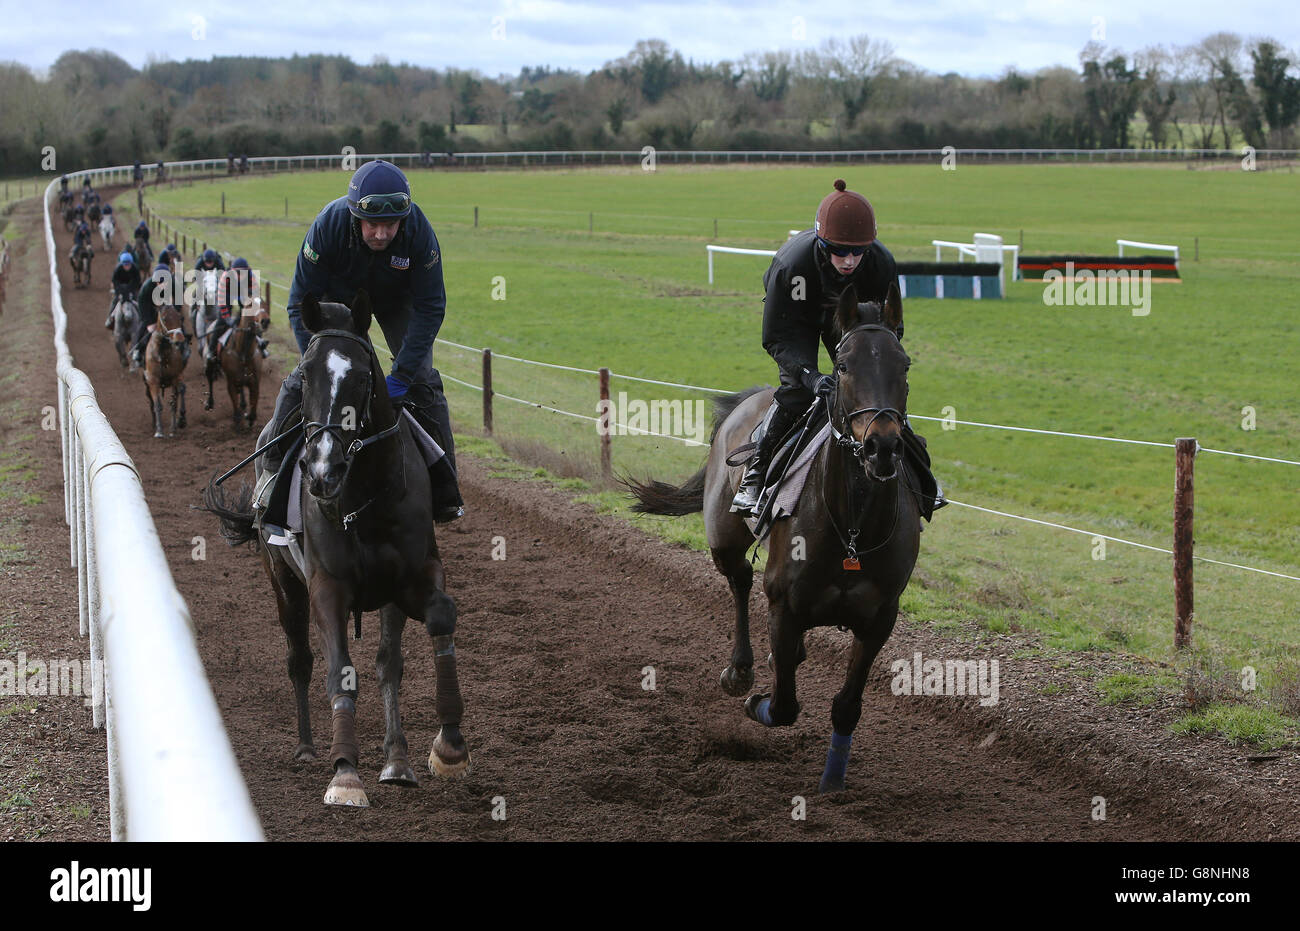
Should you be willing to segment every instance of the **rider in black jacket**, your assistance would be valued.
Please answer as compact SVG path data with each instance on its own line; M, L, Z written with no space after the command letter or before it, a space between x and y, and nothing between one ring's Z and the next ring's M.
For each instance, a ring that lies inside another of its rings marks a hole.
M432 366L432 347L445 315L446 301L440 247L430 221L411 198L409 183L400 169L382 159L364 164L353 176L346 195L326 205L311 225L300 249L286 309L300 351L305 352L311 337L301 318L301 301L310 292L326 300L351 304L360 289L367 290L374 307L374 316L395 359L385 384L390 398L403 404L447 454L433 469L435 521L442 522L458 519L464 512L455 474L454 443L441 376ZM285 430L302 399L302 378L297 368L284 381L272 416L258 441L260 447ZM287 440L268 450L263 457L264 484L259 485L256 503L260 504L270 476L280 467Z
M758 432L758 445L733 502L732 512L753 514L771 458L782 438L818 396L830 396L835 378L818 370L818 341L822 342L831 356L840 336L835 323L835 309L842 292L853 284L860 301L884 304L890 285L897 283L896 263L891 253L876 238L877 230L873 207L861 194L847 190L844 180L835 180L833 192L824 198L818 208L814 227L790 238L778 251L764 277L765 295L762 339L764 348L778 364L781 384Z

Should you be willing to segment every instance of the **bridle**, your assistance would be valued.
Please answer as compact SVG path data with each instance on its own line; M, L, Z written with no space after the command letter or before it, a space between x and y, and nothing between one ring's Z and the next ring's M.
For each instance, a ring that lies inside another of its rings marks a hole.
M837 447L848 450L851 456L865 466L868 457L866 445L853 436L851 426L853 419L862 414L872 415L863 433L864 437L877 419L883 416L893 420L901 429L906 423L905 414L894 408L863 407L845 415L843 433L835 424L835 415L839 410L840 376L839 363L841 347L850 336L866 331L884 331L898 339L895 329L877 324L862 324L846 331L836 345L833 355L836 367L835 389L832 397L825 398L829 427ZM897 529L900 509L896 493L893 497L895 502L893 524L888 534L877 544L866 550L858 550L855 544L871 502L869 497L856 521L848 529L847 539L840 529L831 511L828 496L823 493L823 500L829 521L839 540L844 545L846 554L843 565L846 570L860 570L859 556L882 548L890 541ZM853 497L853 487L850 481L846 493L851 509ZM901 473L896 469L895 477L901 478Z
M901 428L905 425L906 419L903 413L893 408L864 407L845 415L844 421L845 433L835 426L835 414L840 408L838 403L840 383L837 361L837 370L834 395L826 400L829 425L837 446L848 449L855 458L864 463L868 457L865 444L857 440L852 434L851 423L857 416L868 413L872 415L863 433L864 437L877 419L884 416L892 420ZM836 360L840 358L840 349L849 337L858 333L868 331L883 331L893 335L897 340L897 334L893 328L876 324L862 324L847 331L836 345L833 355Z
M367 379L369 384L364 409L354 427L350 428L339 422L304 422L304 448L322 433L333 434L342 446L346 443L344 453L344 476L340 483L339 497L341 498L356 456L367 447L396 434L400 428L401 418L397 416L392 426L366 437L361 436L371 419L371 402L376 390L375 376L378 366L373 347L369 340L350 331L341 329L323 329L313 334L308 346L309 350L317 340L327 338L345 338L360 344L366 349L370 364ZM341 529L346 531L359 514L379 497L377 492L358 508L343 516L340 522ZM343 431L351 428L359 435L347 444ZM405 470L403 470L403 482L405 482Z

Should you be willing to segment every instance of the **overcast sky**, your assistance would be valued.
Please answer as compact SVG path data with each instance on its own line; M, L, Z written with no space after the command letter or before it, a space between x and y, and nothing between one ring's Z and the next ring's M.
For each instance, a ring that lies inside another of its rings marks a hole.
M1079 50L1098 33L1108 45L1131 51L1152 44L1189 44L1217 31L1233 31L1245 37L1272 36L1288 49L1300 49L1300 18L1295 1L1153 0L915 0L911 2L783 2L779 0L673 0L619 3L596 0L490 0L448 3L407 0L276 0L272 2L136 3L0 0L0 58L44 70L68 49L108 48L139 68L151 57L178 61L241 54L277 57L317 52L343 54L364 65L381 53L394 64L404 61L428 67L476 69L489 76L517 73L522 66L548 65L588 72L627 53L638 39L659 38L698 63L737 60L749 51L814 48L827 38L865 33L893 44L898 56L931 71L995 76L1011 65L1023 71L1055 64L1076 67Z

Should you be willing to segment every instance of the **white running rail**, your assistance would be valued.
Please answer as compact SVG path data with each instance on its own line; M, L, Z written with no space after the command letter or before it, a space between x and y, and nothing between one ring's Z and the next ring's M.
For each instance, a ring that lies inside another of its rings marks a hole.
M78 574L80 634L89 637L94 681L93 724L106 729L112 839L139 841L260 841L264 838L200 659L188 607L175 588L136 468L98 405L91 380L74 366L66 341L68 319L63 307L49 202L59 183L54 180L45 191L44 230L49 262L51 312L54 319L65 494L65 518L70 527L71 561ZM118 168L68 174L70 182L88 176L98 185L129 169Z

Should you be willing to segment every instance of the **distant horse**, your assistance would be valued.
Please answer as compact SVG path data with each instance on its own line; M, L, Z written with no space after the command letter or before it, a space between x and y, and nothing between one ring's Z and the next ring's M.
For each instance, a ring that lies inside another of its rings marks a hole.
M132 299L121 299L116 302L113 312L113 326L114 342L121 366L125 369L133 365L129 357L129 351L139 336L140 316L136 302Z
M113 239L115 235L115 224L112 215L107 214L102 216L99 222L99 227L105 251L111 253L113 250Z
M65 231L70 232L74 230L77 219L77 208L72 202L68 202L63 207L62 213Z
M366 807L368 802L358 770L359 751L355 731L356 675L346 646L348 613L381 610L377 668L386 721L385 762L378 781L403 786L419 785L408 759L408 744L401 726L398 697L403 671L401 636L408 617L422 622L433 640L436 676L435 706L440 728L429 756L430 771L447 778L467 775L471 757L460 730L463 708L458 683L454 640L456 605L444 590L444 573L436 542L429 473L411 432L403 428L387 394L382 367L367 336L372 316L366 292L359 293L352 309L308 295L302 301L302 321L314 334L301 360L305 441L299 502L303 522L305 577L289 559L285 546L268 543L272 528L255 529L247 485L237 504L228 505L214 482L204 495L206 508L221 517L223 535L233 545L261 538L263 561L277 598L280 621L289 642L289 670L296 697L298 728L297 760L316 760L307 695L313 662L307 622L316 625L327 666L327 693L332 711L332 779L323 800L327 805Z
M269 327L269 315L262 305L260 298L254 298L241 312L237 327L232 329L224 347L217 347L220 369L224 374L233 412L234 424L237 430L242 419L250 427L255 423L259 392L261 361L256 338ZM206 369L208 393L204 408L211 411L213 404L214 360L209 360Z
M154 438L162 438L162 408L166 389L171 388L170 406L172 414L170 435L174 436L176 429L186 427L185 402L186 387L182 375L188 357L184 347L188 338L184 332L182 317L172 305L164 305L159 308L158 326L151 336L145 350L144 382L155 429ZM177 412L179 400L179 419Z
M793 724L800 710L795 688L795 669L804 657L803 636L811 627L840 626L853 632L854 640L846 681L832 703L833 736L820 788L823 793L843 789L851 738L861 713L861 698L870 666L895 625L901 595L911 577L919 549L920 506L901 468L909 360L896 334L903 321L898 290L892 285L885 304L858 304L852 287L840 300L835 316L840 339L833 355L836 387L828 406L833 435L815 456L795 514L772 525L764 583L769 609L770 664L774 671L773 696L752 694L745 704L746 715L769 727ZM772 390L751 391L721 399L717 407L718 421L706 465L679 488L660 483L628 483L640 503L633 509L662 514L681 514L703 510L707 539L715 566L727 579L735 602L736 622L732 654L720 683L730 696L747 693L754 681L748 610L753 571L745 553L755 539L743 519L729 510L743 466L728 466L727 452L744 444L772 401Z
M215 351L209 348L208 335L216 321L218 316L217 293L221 270L215 269L208 270L199 268L196 272L195 288L192 293L193 297L190 310L191 327L210 372L216 377ZM211 409L211 405L205 405L206 409Z
M142 237L136 234L131 251L133 255L136 266L141 269L149 269L153 267L153 252L147 241Z
M93 250L89 245L82 244L74 247L69 257L74 276L74 286L78 288L88 287L91 282L91 263L94 255Z

